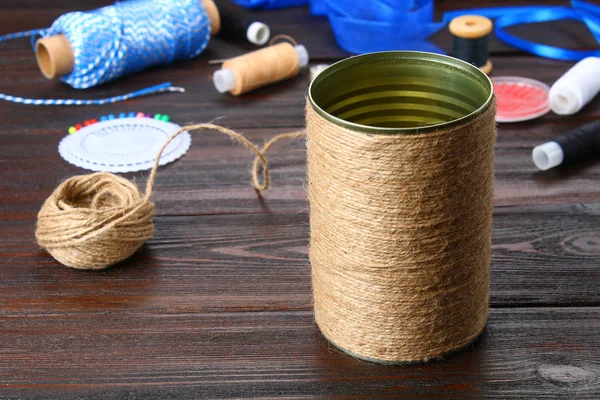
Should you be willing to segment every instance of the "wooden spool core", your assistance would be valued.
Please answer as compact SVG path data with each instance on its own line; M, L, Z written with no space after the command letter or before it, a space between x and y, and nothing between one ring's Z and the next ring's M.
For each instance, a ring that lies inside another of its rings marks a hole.
M488 59L485 65L478 68L487 75L491 75L490 74L492 71L493 66L491 61Z
M73 51L70 42L64 34L57 35L38 39L36 43L36 57L38 65L43 75L48 79L52 79L70 74L74 66L74 60Z
M482 37L491 33L493 26L492 21L485 17L477 15L465 15L463 16L457 17L452 20L449 25L449 29L452 34L459 37L467 39L474 39Z
M219 32L221 28L221 24L220 15L217 7L213 0L202 0L202 4L208 16L211 23L211 34L215 35Z

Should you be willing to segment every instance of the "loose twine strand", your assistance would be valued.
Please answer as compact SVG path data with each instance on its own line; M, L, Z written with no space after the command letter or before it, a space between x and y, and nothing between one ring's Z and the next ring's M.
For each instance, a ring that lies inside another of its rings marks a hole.
M158 152L146 186L145 194L143 196L136 185L124 178L105 172L74 176L63 182L44 203L38 215L36 237L38 244L64 265L77 269L92 270L104 269L129 257L143 245L154 233L153 217L155 205L150 200L155 181L161 155L172 140L184 131L215 130L224 134L241 144L255 155L252 173L252 184L257 191L266 191L270 184L268 162L265 154L278 140L296 138L304 135L303 131L278 135L270 139L261 150L242 135L232 130L215 124L204 123L186 126L171 135ZM261 166L263 178L260 182Z

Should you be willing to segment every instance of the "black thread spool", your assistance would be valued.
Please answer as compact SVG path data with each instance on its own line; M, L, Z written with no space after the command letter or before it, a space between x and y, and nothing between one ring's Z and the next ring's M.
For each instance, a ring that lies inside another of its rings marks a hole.
M600 157L600 120L598 120L567 132L545 143L534 148L532 155L535 165L541 170L545 170L556 167L574 165L585 161L591 159Z
M493 29L493 25L491 20L485 17L477 15L465 15L454 18L449 25L449 29L454 38L453 43L452 55L455 57L475 65L485 73L489 75L492 70L492 64L488 57L488 49L489 35Z
M226 40L237 42L243 42L247 41L257 45L264 45L270 39L270 30L267 25L250 17L248 13L245 12L238 7L225 0L215 0L220 17L220 30L216 35Z

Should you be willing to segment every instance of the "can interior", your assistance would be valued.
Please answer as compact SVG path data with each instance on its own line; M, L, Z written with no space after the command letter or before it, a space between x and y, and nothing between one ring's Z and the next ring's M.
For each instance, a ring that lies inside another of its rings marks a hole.
M350 58L339 62L327 68L314 79L309 90L309 98L316 111L327 119L337 124L359 131L385 133L416 132L469 119L485 109L491 100L493 92L492 84L488 77L476 67L454 58L431 53L398 51L367 54Z

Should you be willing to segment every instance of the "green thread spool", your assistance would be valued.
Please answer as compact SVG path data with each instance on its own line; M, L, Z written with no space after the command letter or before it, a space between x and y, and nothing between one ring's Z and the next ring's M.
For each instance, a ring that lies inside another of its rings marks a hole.
M449 29L453 36L453 45L452 54L453 56L476 66L489 75L492 70L492 64L488 57L488 49L489 35L493 29L493 25L491 20L485 17L477 15L465 15L454 18L449 25Z

